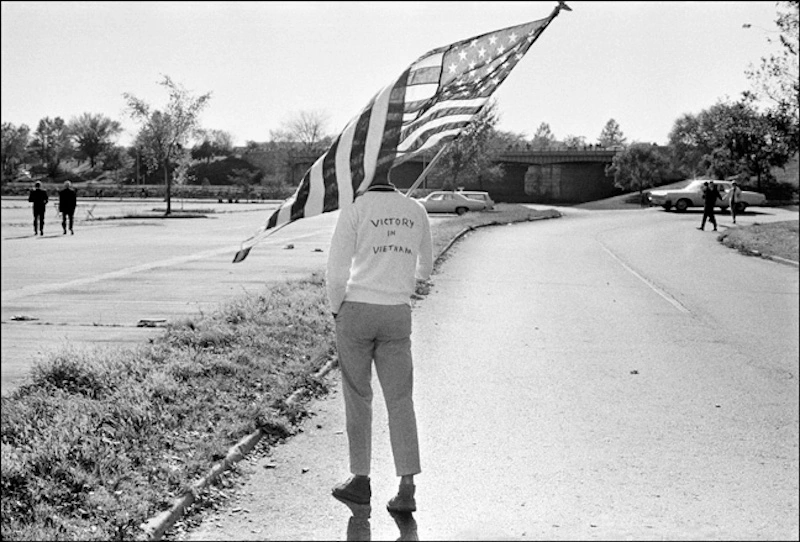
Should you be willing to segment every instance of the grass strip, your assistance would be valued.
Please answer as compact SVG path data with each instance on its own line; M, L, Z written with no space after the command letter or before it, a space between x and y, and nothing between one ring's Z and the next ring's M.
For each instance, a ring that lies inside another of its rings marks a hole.
M792 220L763 224L755 223L749 226L732 228L723 233L719 237L720 242L729 247L735 249L744 254L769 257L776 257L797 263L800 255L800 239L798 221Z
M308 413L301 402L288 404L285 399L298 389L310 390L311 396L327 393L325 381L313 377L321 362L334 354L334 333L325 295L323 270L306 279L288 282L267 288L263 293L235 298L212 313L169 323L162 336L136 348L65 348L32 367L30 381L2 399L2 421L0 425L2 540L132 540L141 535L143 522L170 507L175 499L189 490L213 463L225 458L229 448L245 436L260 428L273 444L289 436ZM500 204L493 213L469 213L433 224L434 250L439 255L454 236L466 229L493 223L503 224L559 215L552 211L534 211L520 205Z

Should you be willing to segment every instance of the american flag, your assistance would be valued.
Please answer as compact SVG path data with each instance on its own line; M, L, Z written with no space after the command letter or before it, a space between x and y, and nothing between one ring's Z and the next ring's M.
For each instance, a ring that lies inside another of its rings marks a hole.
M454 139L471 121L561 9L570 10L562 1L547 18L497 30L432 50L413 63L394 81L378 92L361 113L353 118L324 154L306 172L294 194L280 205L258 231L243 242L232 263L243 261L253 246L278 228L297 220L344 208L352 203L359 192L378 182L386 182L391 168L427 150Z

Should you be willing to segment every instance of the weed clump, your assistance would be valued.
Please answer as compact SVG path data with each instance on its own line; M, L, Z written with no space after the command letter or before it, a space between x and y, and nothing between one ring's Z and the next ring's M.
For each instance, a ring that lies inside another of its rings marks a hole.
M140 525L170 505L244 436L259 428L276 439L287 438L303 415L303 406L286 407L284 401L296 388L304 385L333 350L333 328L325 307L324 284L321 276L276 286L268 295L237 299L210 315L174 323L155 342L130 351L66 350L35 366L30 382L2 400L2 539L19 539L131 539L140 535Z

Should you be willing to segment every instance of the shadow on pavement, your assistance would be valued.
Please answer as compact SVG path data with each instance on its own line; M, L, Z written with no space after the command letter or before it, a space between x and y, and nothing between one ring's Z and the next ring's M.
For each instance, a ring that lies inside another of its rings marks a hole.
M348 521L346 531L346 539L348 542L353 541L371 541L371 527L370 520L372 508L370 504L363 505L340 500L343 504L347 505L352 514ZM398 541L418 541L417 523L412 513L403 513L389 512L396 524L399 530L399 536Z

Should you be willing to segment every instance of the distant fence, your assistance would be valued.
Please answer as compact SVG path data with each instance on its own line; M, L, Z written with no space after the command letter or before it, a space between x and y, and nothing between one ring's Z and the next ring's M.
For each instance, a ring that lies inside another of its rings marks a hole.
M292 189L285 187L275 187L253 186L249 192L245 192L241 187L232 186L172 185L171 190L171 199L185 198L192 199L215 199L225 201L242 201L283 200L291 195ZM152 185L124 185L108 183L98 183L89 181L72 183L80 199L94 198L132 198L163 199L167 196L164 184ZM0 195L26 197L33 186L33 181L24 182L6 182L0 188ZM47 191L51 199L57 198L58 191L63 188L63 183L42 182L42 188Z

